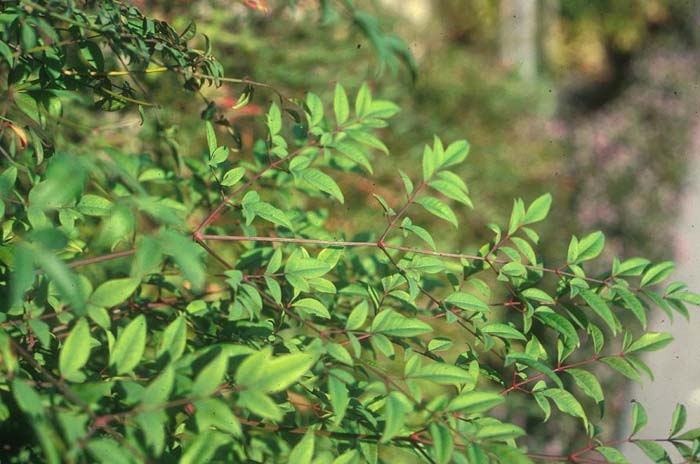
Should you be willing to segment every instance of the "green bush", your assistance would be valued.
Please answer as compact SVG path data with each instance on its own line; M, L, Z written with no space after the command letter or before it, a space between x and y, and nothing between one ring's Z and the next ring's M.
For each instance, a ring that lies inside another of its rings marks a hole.
M548 193L528 202L516 199L508 225L491 224L492 240L470 253L437 251L434 236L459 225L459 213L473 206L466 183L451 170L466 160L470 146L464 139L445 143L438 136L424 150L421 167L396 170L405 190L399 203L376 195L375 223L350 236L333 225L347 213L344 193L334 178L371 177L375 158L390 154L380 134L400 108L372 95L366 84L349 95L339 83L330 103L309 92L303 100L286 97L271 84L226 77L205 36L204 50L193 47L197 29L191 22L182 32L121 2L23 1L3 5L0 73L5 96L1 114L2 310L0 314L0 435L6 462L288 462L301 463L410 462L480 462L583 461L626 462L614 445L632 441L658 462L670 462L665 446L674 446L688 461L700 455L700 428L685 431L685 409L676 408L669 437L635 438L647 420L642 405L635 404L632 436L618 440L596 427L606 401L595 370L604 366L634 380L651 373L639 355L668 345L671 335L646 331L647 313L656 308L688 317L687 304L700 305L700 297L678 282L659 288L674 270L671 262L652 263L642 258L615 259L608 270L594 275L605 238L599 231L572 238L560 266L546 265L538 254L539 237L533 225L546 219L552 200ZM177 112L178 99L200 94L202 87L225 83L242 86L235 107L250 105L258 91L274 95L250 148L242 143L237 127L220 115L215 104L204 99L201 151L183 153L169 128L159 126L160 104ZM546 419L583 428L591 440L563 456L546 455L526 447L528 425L515 423L523 404L536 405ZM131 138L144 136L129 125L111 144L92 144L93 131L69 116L115 124L105 113L121 110L137 113L154 149L146 153L130 153ZM390 68L407 55L400 41L379 31L376 21L356 12L354 17ZM153 89L174 79L188 92L166 102L151 102ZM435 218L434 226L420 220L419 210ZM262 10L266 2L242 2ZM632 328L620 322L635 317Z

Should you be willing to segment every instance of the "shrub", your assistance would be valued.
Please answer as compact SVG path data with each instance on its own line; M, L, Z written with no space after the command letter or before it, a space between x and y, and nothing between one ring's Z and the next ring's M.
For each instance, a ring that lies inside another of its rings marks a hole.
M406 200L396 203L376 195L378 221L353 237L334 229L332 219L344 213L344 192L330 173L345 176L371 176L374 159L389 153L379 135L400 108L373 95L365 84L350 97L339 83L329 104L310 91L302 102L278 93L265 114L266 128L250 150L222 142L227 133L237 140L236 129L209 103L202 115L206 147L199 153L185 154L162 132L173 156L128 153L128 142L84 150L64 135L65 114L90 102L101 112L136 108L144 121L159 118L148 89L175 75L189 91L226 82L244 86L236 106L249 104L255 88L271 85L225 77L206 40L204 52L188 45L197 32L192 23L181 34L165 22L146 18L137 8L109 0L83 8L71 1L21 2L3 8L0 50L5 87L1 154L3 310L0 314L0 423L7 462L154 462L244 462L347 463L413 459L429 462L625 461L613 445L632 441L660 463L670 460L662 445L673 445L688 461L700 453L700 429L685 430L685 408L676 408L669 437L635 438L647 420L642 405L635 404L632 436L611 442L596 425L595 405L603 412L605 396L593 370L602 365L634 380L650 372L639 355L668 345L671 335L646 331L647 312L655 308L688 316L687 304L700 304L700 297L678 282L659 288L673 270L673 263L618 258L602 273L588 271L605 246L602 232L571 238L566 258L556 268L541 261L535 224L546 219L552 199L547 193L527 203L517 198L507 226L490 225L494 239L470 253L436 251L433 234L460 224L455 210L473 207L468 187L450 170L466 160L470 146L464 139L445 143L437 137L425 149L418 175L398 170ZM562 456L543 455L522 445L527 429L513 423L523 402L537 405L546 420L575 421L591 438L586 446ZM432 227L411 219L421 209L437 219ZM622 323L629 314L638 320L632 328ZM266 2L244 2L260 9Z

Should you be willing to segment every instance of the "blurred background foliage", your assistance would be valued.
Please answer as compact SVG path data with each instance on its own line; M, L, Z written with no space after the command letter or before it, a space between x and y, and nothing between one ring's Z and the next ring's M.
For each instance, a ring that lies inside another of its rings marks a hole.
M436 237L441 251L469 250L492 238L485 218L507 222L514 196L523 197L527 203L548 190L554 195L554 220L542 226L545 260L555 264L564 253L572 233L602 229L608 238L607 252L627 257L642 255L655 260L672 257L669 238L689 151L700 148L698 109L700 92L693 76L698 71L698 6L693 2L674 0L559 1L555 0L403 0L309 1L154 0L133 2L150 15L170 21L180 32L193 20L197 25L199 48L207 47L200 33L207 34L227 76L254 79L275 89L257 87L247 107L232 109L247 87L234 84L200 88L201 99L184 92L176 74L132 76L133 88L143 87L156 108L148 108L144 127L136 109L108 114L89 110L89 101L63 99L63 115L51 128L56 144L80 146L82 152L118 145L135 154L148 153L167 161L178 151L199 159L206 148L200 115L226 121L232 138L228 143L248 155L264 130L261 117L270 102L284 95L288 109L310 89L329 101L336 81L352 92L368 79L376 96L397 102L402 110L382 137L392 154L378 162L373 178L339 177L348 209L329 210L331 228L353 231L385 219L372 193L382 194L394 207L402 203L398 166L410 174L419 174L422 149L437 132L446 143L463 137L471 142L470 161L461 169L479 213L464 208L461 229L446 227ZM554 453L577 446L576 428L549 430L539 413L524 410L513 421L526 427L532 447ZM625 392L607 404L610 422L622 406Z

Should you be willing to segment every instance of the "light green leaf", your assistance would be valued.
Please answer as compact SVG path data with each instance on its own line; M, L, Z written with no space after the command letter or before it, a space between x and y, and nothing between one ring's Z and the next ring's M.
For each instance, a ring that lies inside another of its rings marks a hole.
M318 169L312 168L306 168L298 174L299 179L303 180L313 187L327 193L340 202L341 204L344 203L344 196L334 179Z
M210 157L214 152L217 149L218 145L215 132L214 127L210 121L205 121L207 144Z
M167 353L171 362L179 359L185 349L187 340L187 329L185 317L181 316L172 321L164 331L157 353L157 358Z
M288 458L288 462L302 464L310 464L313 456L315 436L313 430L309 430L304 435L302 439L292 450ZM347 106L347 97L345 102Z
M636 440L632 442L643 451L654 463L659 464L671 464L672 462L667 452L660 444L653 441L640 440Z
M603 233L599 231L596 231L583 238L578 242L577 249L577 255L576 262L579 262L592 259L598 256L603 250L605 241L605 237Z
M672 342L673 338L670 334L664 333L655 333L651 332L643 335L637 340L630 345L626 352L627 353L632 353L638 351L656 351L666 346Z
M454 442L451 431L448 427L441 423L435 423L435 422L429 425L429 430L432 441L437 464L446 464L451 461L454 448Z
M282 125L281 113L279 108L276 103L272 103L272 104L267 115L267 124L271 135L276 135L281 131Z
M228 366L228 356L223 353L221 353L206 365L198 374L192 386L192 392L195 397L202 398L206 397L214 393L219 386L224 382L224 378L227 372Z
M409 377L415 379L427 380L438 384L457 385L472 383L475 379L471 373L455 365L435 362L421 367L416 371L410 374Z
M513 439L525 435L525 430L515 425L502 423L500 424L491 424L480 427L476 436L483 440L498 440L503 441Z
M141 402L145 405L154 406L166 403L174 386L175 374L174 368L168 364L158 377L149 384L145 389L141 398Z
M360 118L364 117L369 109L371 104L372 98L368 85L365 83L363 83L358 92L355 99L355 112L357 117Z
M334 422L336 425L341 423L346 413L349 402L349 394L347 386L335 376L332 374L328 376L328 392L330 396L330 401L334 414Z
M553 400L560 411L573 416L581 418L586 426L588 425L588 419L583 408L576 398L568 391L562 388L552 388L541 391L541 394Z
M292 306L304 312L312 314L318 317L326 319L330 319L330 314L325 306L320 302L312 298L304 298L295 302Z
M640 286L642 287L654 285L661 282L669 277L671 273L675 270L675 264L669 261L665 261L657 264L649 268L644 274L640 282Z
M348 330L356 330L362 327L367 318L369 306L366 300L363 300L353 309L348 317L345 327Z
M195 418L199 432L204 432L213 428L229 433L237 437L242 436L242 428L239 421L225 402L215 398L206 398L194 402L195 412Z
M447 408L448 411L456 411L462 414L473 414L483 412L489 410L505 401L505 397L500 394L492 392L476 391L472 391L463 393L451 400Z
M68 380L78 382L84 381L85 377L80 371L89 359L91 346L90 339L91 341L89 325L85 318L81 317L74 326L62 346L59 357L59 368L62 376Z
M106 216L110 214L112 203L110 200L94 194L87 194L82 196L77 206L78 211L83 214L90 216Z
M424 322L414 318L408 318L390 308L379 313L375 318L372 323L370 331L373 333L379 333L386 336L405 337L411 337L427 333L432 332L432 327Z
M123 302L134 292L141 282L139 278L123 278L121 279L116 279L105 282L98 286L89 299L89 302L96 306L110 308L118 305Z
M641 384L641 379L639 375L635 369L625 359L618 357L612 357L606 357L600 358L601 361L607 364L615 370L625 376Z
M144 315L139 315L128 324L119 334L111 351L110 361L110 365L115 366L117 374L123 374L132 371L140 362L145 349L147 324Z
M586 289L580 289L580 294L587 304L606 324L609 327L613 334L616 334L619 329L619 323L607 304L598 294Z
M333 103L336 121L339 126L343 124L347 121L349 114L349 106L347 94L341 85L338 82L335 87L334 98L334 103Z
M592 398L598 403L604 401L604 395L600 384L595 376L591 373L585 370L576 368L570 368L564 371L572 377L579 388L587 395Z
M490 335L496 336L501 338L510 339L521 340L526 341L527 339L520 331L513 327L507 324L501 323L490 323L480 328L481 331Z
M231 169L225 173L221 182L221 185L226 186L231 186L236 184L242 179L245 174L245 168L239 166L235 168Z
M550 368L530 355L523 353L511 352L506 355L505 365L507 366L516 362L527 366L542 373L551 379L559 388L563 388L563 383L556 373Z
M530 224L544 220L547 216L551 207L552 199L552 195L548 193L539 197L535 200L533 202L527 210L524 219L523 224Z
M385 420L384 429L382 435L381 442L385 443L389 441L395 436L401 433L405 425L405 421L407 409L408 409L402 394L398 392L394 391L387 396L385 404L385 412L384 416Z
M670 437L672 437L682 430L685 425L687 418L687 412L685 406L679 403L674 410L671 423L670 430Z
M316 362L316 357L308 353L293 353L272 357L268 348L250 355L242 362L237 371L236 378L238 384L249 389L267 393L281 391L298 381Z
M468 155L470 147L469 143L465 140L457 140L449 145L446 149L444 155L442 166L447 167L458 164L464 161Z
M455 292L445 299L445 303L452 305L464 310L480 312L488 312L489 308L487 304L475 296L468 293L460 292Z

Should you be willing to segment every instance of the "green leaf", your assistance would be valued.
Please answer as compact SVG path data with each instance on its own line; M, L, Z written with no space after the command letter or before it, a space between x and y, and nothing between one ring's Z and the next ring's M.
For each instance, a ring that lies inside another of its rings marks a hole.
M165 230L160 233L161 242L164 253L172 257L186 279L190 281L195 290L198 291L203 288L206 277L205 269L200 257L201 253L201 248L189 238L181 234L171 230Z
M443 363L432 363L421 367L416 371L410 374L409 377L415 379L427 380L438 384L455 385L457 386L462 384L471 383L476 380L471 373L457 366Z
M292 306L299 309L304 312L312 314L318 317L326 319L330 319L330 314L327 309L322 303L317 300L310 298L304 298L295 302Z
M365 119L373 118L386 119L390 118L400 111L399 106L390 101L384 100L375 100L370 103L369 108L364 117Z
M187 326L185 317L181 316L171 322L164 331L157 353L157 358L167 353L171 362L180 358L186 347Z
M434 250L436 250L436 246L434 241L432 237L428 231L422 227L417 225L411 224L409 225L403 225L402 227L407 230L416 234L419 238L425 242Z
M304 435L302 439L292 450L288 458L288 462L293 463L306 464L310 464L313 456L315 436L313 430L309 430ZM347 97L345 102L347 106Z
M635 369L625 359L618 357L604 357L599 359L623 375L641 384L641 379L639 375Z
M550 368L530 355L523 353L511 352L506 355L505 365L507 366L515 362L526 365L526 366L538 371L550 378L559 388L563 388L563 383L556 373Z
M526 212L524 217L523 224L530 224L544 220L547 216L551 207L552 199L551 194L547 193L534 200Z
M358 92L355 99L355 113L358 118L363 118L369 110L372 101L372 97L367 83L363 83Z
M672 416L672 420L670 428L670 437L672 437L678 433L685 425L687 418L687 412L685 406L681 404L677 404Z
M542 290L532 287L534 288L529 288L522 291L521 295L529 299L534 300L540 302L553 304L554 300L551 296Z
M665 261L657 264L649 268L644 274L640 282L640 287L650 286L659 283L668 278L675 269L674 263L669 261Z
M20 243L14 249L14 268L10 280L10 307L18 306L22 301L27 291L31 288L34 281L34 254L32 249L24 243Z
M195 410L195 418L198 429L202 432L214 428L231 434L239 438L242 434L242 428L240 423L227 404L218 399L212 398L201 399L193 403Z
M444 154L444 158L442 163L442 167L449 167L463 162L466 158L469 152L470 147L469 143L465 140L457 140L449 145L446 149Z
M214 127L210 121L205 121L206 131L206 135L208 147L210 158L216 149L217 149L218 145L215 132Z
M195 380L192 387L192 392L195 397L202 398L206 397L214 393L219 386L223 383L228 367L228 356L221 352L218 356L211 361L200 371Z
M344 196L334 179L318 169L312 168L306 168L299 173L298 177L312 186L317 189L327 193L340 202L341 204L344 203Z
M269 349L265 349L248 356L241 364L236 373L236 380L238 384L249 389L267 393L280 391L284 390L299 380L316 362L316 357L307 353L296 353L281 355L273 358Z
M367 318L369 306L366 300L364 300L354 307L349 316L345 325L346 330L357 330L363 326Z
M535 318L556 331L564 337L564 338L577 346L580 346L580 340L578 336L576 328L573 325L568 319L561 315L552 311L535 311Z
M323 103L319 97L316 94L309 92L306 98L306 105L309 110L307 117L309 122L309 126L312 128L316 126L322 121L324 114Z
M400 434L404 427L407 409L404 399L401 393L394 391L387 396L385 404L385 411L384 415L385 421L384 429L382 435L381 442L385 443L389 441L395 436Z
M621 452L615 448L607 446L599 446L595 448L596 452L602 455L605 459L607 463L614 464L627 464L629 462Z
M579 262L592 259L598 256L603 250L605 241L605 237L603 233L599 231L596 231L583 238L578 242L576 262Z
M34 260L39 267L44 270L55 285L62 297L81 315L85 306L85 295L75 273L69 269L67 265L52 253L45 250L40 249L35 251L34 256Z
M479 312L488 312L489 308L487 304L475 296L468 293L460 292L455 292L445 299L445 303L452 305L464 310Z
M344 383L331 373L328 377L328 393L330 396L330 401L334 414L334 422L336 425L340 424L345 416L349 402L349 394L347 386Z
M616 334L619 328L619 323L606 303L598 294L586 289L580 289L580 294L587 304L606 324L609 327L613 334Z
M483 440L499 440L503 441L517 438L521 436L525 435L525 430L515 425L502 423L500 424L492 424L481 426L478 430L476 437Z
M245 168L241 167L238 167L231 169L225 173L221 182L221 185L226 186L231 186L236 184L242 179L245 174Z
M637 440L632 442L643 451L654 463L659 464L671 464L671 460L668 454L663 447L659 444L653 441Z
M326 347L328 354L338 361L350 366L354 365L353 357L350 354L342 345L334 343L328 343Z
M553 400L560 411L575 417L581 418L586 426L588 425L588 419L583 408L577 399L568 391L562 388L552 388L539 392L543 395Z
M489 410L505 401L505 397L498 393L479 391L469 391L461 394L451 400L447 408L448 411L456 411L462 414L473 414L483 412Z
M136 289L140 283L140 279L136 278L123 278L108 281L101 284L93 293L89 298L89 302L97 306L109 308L116 306L125 301Z
M621 285L617 285L613 287L623 300L625 308L629 309L641 323L642 327L646 329L647 323L647 319L645 310L638 297Z
M687 431L682 434L675 437L678 440L695 440L700 439L700 427L698 427Z
M564 371L572 377L579 388L587 395L593 399L598 403L604 401L604 395L600 384L595 376L591 373L585 370L576 368L570 368Z
M26 382L16 377L12 381L12 391L16 402L20 409L27 414L33 417L39 417L43 412L43 406L41 397Z
M146 320L143 315L139 315L128 324L119 334L111 351L110 361L110 365L115 366L117 374L123 374L132 371L140 362L145 349L147 326Z
M63 344L61 348L59 359L59 368L62 376L68 380L78 382L84 381L85 377L80 371L87 362L90 356L91 342L89 325L85 318L80 317L76 323Z
M427 211L437 217L451 223L454 227L458 227L458 221L456 215L448 205L434 197L428 197L423 197L416 200L416 203L423 207Z
M363 148L357 144L344 141L335 143L334 147L347 158L364 169L371 174L373 171L372 166ZM364 136L363 137L357 136L355 138L363 142L371 141L368 137Z
M93 216L105 216L109 215L112 207L112 202L109 200L100 196L91 194L87 194L82 196L77 206L78 211L84 215Z
M141 397L141 402L145 405L152 406L161 405L167 402L169 398L174 385L175 375L174 369L171 365L167 365L163 370L158 377L149 384L145 389Z
M436 457L436 462L439 464L445 464L451 461L454 448L454 442L451 431L448 427L441 423L435 423L435 422L429 425L429 430L432 441L434 453Z
M636 401L633 402L632 419L632 429L631 436L636 434L646 425L648 421L648 417L644 407Z
M501 323L490 323L480 328L481 331L490 335L496 336L501 338L510 339L521 340L526 341L527 339L520 331L513 327L507 324Z
M267 115L267 124L271 135L276 135L281 131L282 125L281 113L279 108L276 103L272 103L272 104Z
M293 230L293 226L286 215L283 211L265 202L258 202L248 205L248 208L256 215L274 224L280 225L290 230Z
M424 182L428 182L432 177L438 168L438 162L436 156L434 152L431 148L426 145L424 149L422 160L422 168L423 178Z
M239 397L238 406L250 410L252 413L264 418L277 422L281 421L283 416L282 412L275 401L266 394L262 392L254 390L247 390L240 392Z
M397 312L390 309L386 309L378 314L373 321L370 330L373 333L379 333L386 336L405 337L411 337L427 333L432 332L432 327L424 322L414 318L408 318Z
M336 121L339 126L345 123L349 116L349 104L347 95L345 91L342 86L338 83L335 87L334 98L334 103L333 103Z
M664 333L655 333L651 332L643 335L637 340L629 346L625 353L632 353L638 351L656 351L666 346L672 342L673 338L670 334Z

